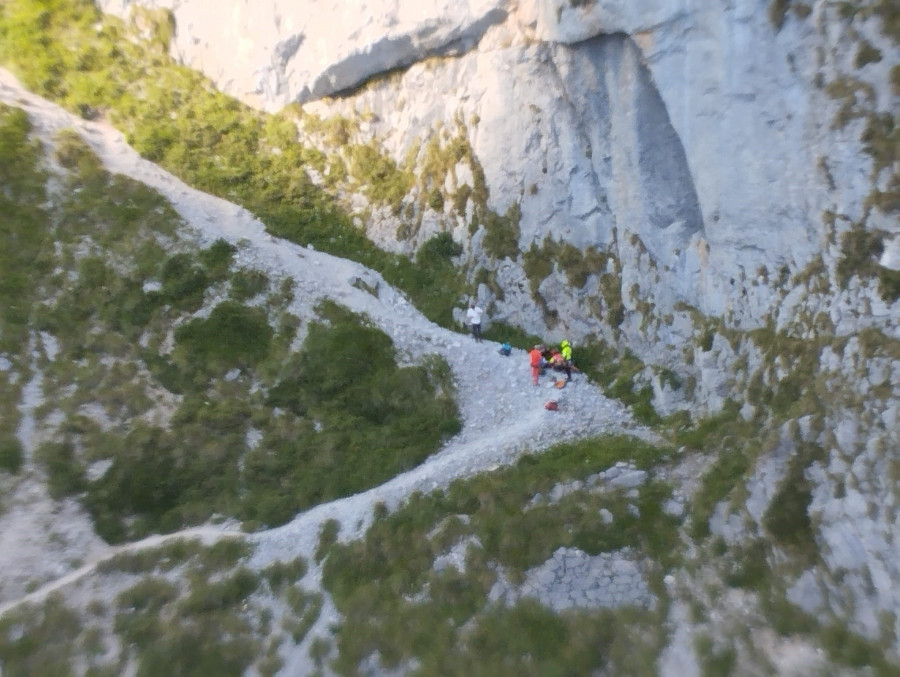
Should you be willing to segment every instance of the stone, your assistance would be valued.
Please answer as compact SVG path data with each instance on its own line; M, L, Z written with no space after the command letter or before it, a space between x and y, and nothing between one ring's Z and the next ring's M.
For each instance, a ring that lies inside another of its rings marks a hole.
M685 509L684 503L675 499L667 499L663 504L663 511L667 514L674 517L680 517L684 515Z
M632 488L637 487L645 483L648 476L646 471L640 470L628 470L609 480L609 484L616 487L627 488Z
M810 570L806 570L787 591L787 597L789 601L810 614L817 614L823 607L824 601L822 591L817 582L814 573Z

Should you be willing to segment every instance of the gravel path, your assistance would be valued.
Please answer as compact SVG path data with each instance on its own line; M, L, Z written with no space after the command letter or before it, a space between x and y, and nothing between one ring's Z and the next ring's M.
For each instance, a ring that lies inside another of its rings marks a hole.
M402 359L413 363L426 354L439 353L452 365L464 426L460 433L420 466L371 490L310 509L284 526L249 536L257 545L253 565L262 566L276 559L291 559L299 555L309 558L315 549L319 528L326 518L340 521L342 539L360 536L369 523L373 506L381 501L393 508L416 490L426 491L445 486L454 480L511 463L524 452L544 449L558 442L622 431L652 440L651 432L635 426L626 408L609 399L580 375L565 390L550 389L549 380L538 387L532 386L526 353L515 349L510 357L499 356L496 344L486 341L478 345L470 337L433 325L377 273L357 264L271 237L260 222L242 208L189 187L159 167L144 160L126 144L122 134L108 125L81 120L60 108L21 89L9 73L0 69L0 101L23 108L31 117L38 134L49 140L56 131L72 127L86 139L110 171L126 175L151 186L165 196L204 244L221 237L239 246L237 264L262 270L273 280L291 276L297 283L292 311L303 319L312 318L314 305L326 297L367 316L392 338ZM548 412L542 406L551 397L559 399L560 412ZM353 285L361 281L378 292L376 296ZM109 548L110 555L121 550Z

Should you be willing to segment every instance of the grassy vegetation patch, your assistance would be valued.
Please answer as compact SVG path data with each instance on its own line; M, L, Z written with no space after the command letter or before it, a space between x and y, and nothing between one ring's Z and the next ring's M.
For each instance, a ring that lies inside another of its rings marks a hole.
M638 377L644 372L645 364L628 349L621 352L601 341L593 341L584 346L574 346L573 351L573 362L594 381L602 387L606 395L620 400L631 406L635 419L645 424L652 425L660 423L661 419L652 405L653 395L652 385L646 382L641 382Z
M604 319L613 328L620 326L624 320L625 311L622 299L621 284L621 266L617 258L612 254L590 247L584 252L567 243L558 243L547 237L539 246L533 243L523 254L522 265L529 282L532 298L544 308L546 317L550 312L546 302L538 291L540 284L558 268L566 273L568 284L576 288L584 287L591 275L599 275L600 290L597 297L587 299L588 305L598 319Z
M82 620L74 610L65 605L59 595L52 595L41 607L26 606L4 615L0 620L0 662L6 675L70 675L73 656L76 651L76 643L82 631Z
M875 643L849 630L843 624L834 623L823 626L819 632L819 638L830 659L839 664L854 668L863 668L869 666L877 677L887 677L896 673L898 665L888 661L882 648Z
M805 471L813 462L825 460L825 452L821 447L808 443L799 443L799 447L788 463L785 475L781 482L763 517L762 522L776 543L810 566L814 565L818 560L818 548L815 538L815 531L808 511L812 498L813 484L806 478Z
M208 318L192 320L176 329L175 336L178 349L185 351L187 361L202 362L222 371L235 367L245 367L255 365L267 355L274 332L269 324L264 310L245 306L233 301L226 301L216 305Z
M535 345L544 341L540 336L528 333L518 327L501 322L492 321L489 329L483 333L485 338L502 344L508 342L511 346L528 351Z
M772 0L769 5L767 11L769 20L776 32L782 28L789 8L791 4L791 0Z
M523 253L523 265L525 273L529 281L530 288L533 296L537 294L540 284L553 273L554 265L552 257L548 255L548 251L555 251L556 244L548 238L544 242L540 248L534 242L529 249Z
M508 258L514 260L519 256L519 238L520 234L519 225L521 217L521 210L518 203L513 203L502 217L490 211L483 217L483 224L485 228L485 235L482 243L485 252L495 259Z
M826 335L815 340L801 339L785 331L774 332L770 327L750 331L747 335L755 347L763 352L763 366L750 380L747 390L747 398L752 404L764 407L773 420L785 420L823 411L830 395L820 388L814 376L819 372L820 350L833 339Z
M347 147L345 151L349 159L348 165L351 174L373 202L390 206L395 216L400 214L403 200L414 185L414 174L409 170L402 171L387 154L370 143L369 145L354 144Z
M591 275L599 275L607 271L609 261L613 259L613 256L592 246L583 251L567 242L560 246L558 253L558 261L561 267L566 273L569 285L578 289L583 288Z
M883 238L886 233L866 231L862 226L856 226L842 235L842 257L838 263L837 272L838 281L844 289L852 276L858 276L863 279L874 277L880 280L880 293L885 300L892 301L896 299L898 290L895 278L894 271L889 271L878 264L878 260L883 252Z
M758 425L744 420L741 416L736 402L728 400L720 414L700 421L692 426L685 426L674 431L674 444L695 451L717 454L717 458L701 478L701 482L692 499L692 534L699 539L709 535L709 520L719 502L725 499L744 479L762 449Z
M85 623L84 614L64 605L58 596L52 596L42 606L17 608L0 619L0 663L10 675L75 674L72 667L78 665L89 675L114 675L129 671L139 675L214 675L272 674L279 664L276 648L288 638L302 639L298 624L312 625L321 609L321 596L308 593L293 583L298 572L306 566L301 560L270 567L261 575L240 565L252 552L245 543L225 540L207 548L196 541L176 541L157 549L122 554L104 564L100 573L115 573L115 583L121 587L123 574L132 580L117 592L112 610L94 600L86 605L88 613L111 625L115 641L105 641L103 627Z
M512 578L520 580L525 570L546 561L558 547L577 547L594 554L632 546L669 566L678 551L675 523L659 509L669 490L663 485L649 484L640 492L639 517L629 510L623 494L577 491L566 496L558 505L529 505L532 496L548 493L557 483L578 480L627 458L646 468L659 461L660 450L630 438L609 438L562 445L537 456L525 457L514 467L452 484L447 490L427 495L415 494L403 508L390 515L382 511L362 541L327 546L323 581L345 618L338 635L340 655L334 667L341 673L352 673L362 660L377 650L386 669L412 661L421 666L455 665L481 673L481 667L505 665L528 674L552 674L563 666L580 665L586 672L615 661L634 661L620 645L630 630L646 631L651 612L569 612L559 615L529 600L509 608L488 604L487 595L496 579L496 566L501 564ZM457 544L469 542L464 569L433 570L434 558ZM613 525L606 525L598 515L601 506L615 515ZM650 631L645 638L648 646L654 646L657 635Z
M159 578L144 578L118 596L115 630L123 642L123 658L136 661L139 674L204 674L241 675L252 665L260 651L260 644L249 612L254 606L250 597L259 585L259 578L245 569L240 569L215 582L193 579L186 595L174 584Z
M248 490L242 514L247 518L270 524L283 522L301 508L366 489L418 464L444 440L459 430L459 423L448 365L437 357L418 367L398 368L390 337L339 306L327 302L320 309L324 322L310 325L302 351L286 365L268 397L268 405L287 410L301 419L284 431L274 429L247 458L244 475Z
M199 540L176 538L162 546L122 552L100 563L97 570L101 573L112 573L145 574L167 572L187 564L196 572L209 576L218 572L232 568L252 554L252 547L244 540L232 538L222 539L210 546L203 545Z
M876 63L882 61L882 52L867 41L863 40L859 47L855 57L855 64L856 68L862 68L870 63Z
M0 185L4 186L0 194L0 314L0 353L8 355L17 361L23 358L27 349L29 326L38 292L34 281L51 272L52 240L43 225L48 221L48 215L43 206L46 201L45 187L46 175L40 168L41 146L29 137L31 126L24 111L0 105ZM5 405L2 413L5 420L16 415ZM13 422L6 422L3 427L8 434L15 430Z
M16 436L8 433L0 433L0 471L12 473L18 473L24 461L24 452L20 441Z
M695 636L694 643L694 650L699 660L702 677L723 677L733 674L737 657L737 652L733 644L729 643L722 647L716 647L710 635L703 634Z

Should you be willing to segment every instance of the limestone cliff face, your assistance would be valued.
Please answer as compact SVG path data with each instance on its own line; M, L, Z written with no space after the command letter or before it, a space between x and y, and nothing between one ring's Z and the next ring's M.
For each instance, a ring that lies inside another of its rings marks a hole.
M900 563L896 557L898 416L900 412L898 164L894 113L898 108L898 34L889 3L646 0L313 1L148 0L140 5L171 9L177 29L170 49L182 62L207 74L224 90L264 110L301 102L306 115L351 119L350 138L390 157L406 178L403 195L388 202L349 177L341 192L372 239L390 250L411 251L436 232L447 231L466 248L459 264L467 267L491 316L553 339L597 337L629 347L650 365L644 376L660 410L718 411L728 397L740 401L747 419L772 402L790 403L794 379L814 379L819 409L806 411L750 480L746 504L721 505L713 529L729 543L759 534L765 509L788 470L786 458L803 445L820 446L827 454L805 468L822 560L792 582L791 600L813 613L833 613L870 638L892 625L894 651L900 644ZM319 128L300 125L308 141L338 153ZM98 0L105 11L125 14L135 2ZM662 368L679 373L684 388L659 377Z
M877 13L860 11L850 20L826 3L799 4L781 16L763 1L749 3L664 1L493 0L359 3L274 0L266 3L161 0L139 4L172 9L177 26L171 50L185 63L208 74L222 89L266 110L341 95L306 108L327 115L370 116L363 130L400 162L413 144L465 121L465 134L483 168L490 206L502 214L514 202L521 208L519 244L523 250L546 237L616 251L626 270L640 258L628 239L637 236L657 269L659 285L642 275L638 296L664 315L679 301L746 327L760 326L784 305L774 282L784 270L793 275L824 254L826 264L837 258L828 245L854 222L883 231L881 263L891 270L900 267L896 217L869 207L873 191L887 191L896 166L877 166L861 138L871 115L889 113L898 101L888 82L899 52ZM373 218L366 224L375 239L399 249L418 240L392 242L397 224ZM559 308L560 331L583 335L591 331L565 311L565 300L552 298L550 304ZM849 316L838 299L830 310L831 321L849 332L868 320ZM870 299L876 323L898 331L887 304L875 293ZM442 213L425 216L426 232L451 225L449 204ZM127 0L100 0L105 11L125 13L134 3ZM880 58L858 66L862 49L875 49ZM522 302L512 300L508 312L527 313Z

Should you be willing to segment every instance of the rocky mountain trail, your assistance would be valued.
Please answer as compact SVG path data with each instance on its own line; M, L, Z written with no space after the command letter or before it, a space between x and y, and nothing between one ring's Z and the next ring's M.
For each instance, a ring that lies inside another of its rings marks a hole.
M517 349L508 357L498 354L498 345L489 341L477 343L472 338L432 324L377 273L361 265L272 237L254 216L239 206L189 187L159 167L141 158L127 143L121 132L104 123L83 120L24 90L9 73L0 69L0 101L26 110L37 135L49 144L59 130L73 128L87 141L109 171L126 175L151 187L166 197L184 220L189 231L204 245L221 238L237 246L236 265L261 270L272 280L295 279L295 297L290 310L305 320L314 317L314 307L327 298L367 317L393 339L400 360L414 364L430 353L443 356L452 368L463 430L421 465L373 489L307 510L282 527L246 535L256 546L252 564L261 568L274 561L313 556L322 524L329 519L341 523L340 539L360 537L371 519L374 505L381 503L394 508L415 491L428 491L448 485L452 481L513 463L523 453L540 451L560 442L605 434L626 433L653 440L653 432L636 425L626 407L609 399L581 374L563 390L554 389L548 376L539 387L532 387L526 352ZM70 548L50 549L44 540L27 546L25 533L20 533L2 549L2 614L22 602L36 601L93 571L99 563L123 551L146 548L177 538L220 538L237 535L226 528L211 526L188 529L117 547L85 547L74 542ZM42 576L43 586L22 597L22 586L7 587L4 583L41 556L55 559L60 565ZM52 526L58 531L83 530L90 520L82 510L67 511L45 494L30 496L55 520L70 520L72 524ZM0 516L0 526L14 523L18 510ZM544 404L550 398L559 400L559 412L545 411ZM33 432L23 443L33 444Z

